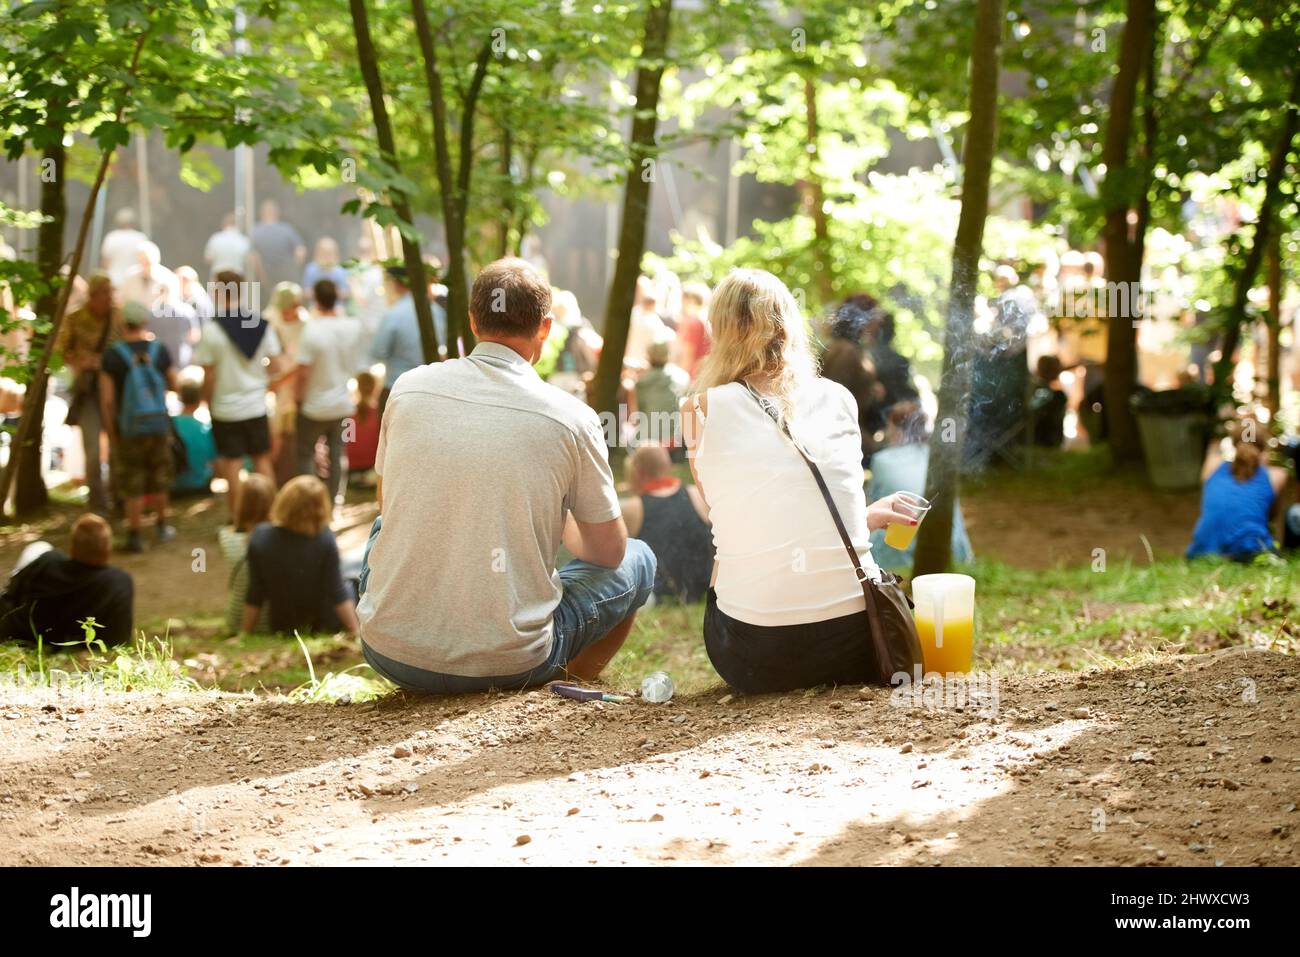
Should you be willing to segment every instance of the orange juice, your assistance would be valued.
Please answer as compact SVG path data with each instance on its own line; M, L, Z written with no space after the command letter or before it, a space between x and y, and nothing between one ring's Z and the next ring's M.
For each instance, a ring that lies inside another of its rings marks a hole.
M899 550L906 550L912 543L916 535L919 525L911 525L892 523L887 526L886 534L884 540L886 545Z
M916 623L922 649L925 674L936 672L940 674L970 672L972 665L973 639L973 620L969 617L943 621L941 637L936 635L935 620L930 616L918 615Z

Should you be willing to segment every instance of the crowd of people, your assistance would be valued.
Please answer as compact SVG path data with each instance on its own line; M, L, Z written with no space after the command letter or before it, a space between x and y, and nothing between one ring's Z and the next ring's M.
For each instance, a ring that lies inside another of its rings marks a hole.
M228 522L217 535L229 572L225 627L231 632L357 633L370 666L401 686L439 692L526 686L562 676L595 677L627 637L638 609L655 598L706 602L703 639L718 673L736 688L753 691L862 680L874 669L859 573L881 583L912 565L912 549L894 549L883 540L889 523L917 524L899 497L926 492L935 397L895 342L895 318L877 297L853 294L811 327L781 280L762 270L735 270L715 289L664 273L639 278L623 364L619 445L634 445L626 466L629 495L616 494L606 428L587 400L603 344L572 293L552 287L533 263L505 258L483 268L472 284L469 315L477 346L459 361L425 364L407 270L366 258L344 265L334 239L321 237L309 262L302 239L270 204L248 238L229 217L205 246L206 283L190 265L171 269L127 214L104 240L99 270L82 283L55 345L67 371L67 422L80 429L89 512L75 523L68 555L43 543L25 551L0 604L4 636L66 640L74 624L93 618L105 642L131 635L131 576L111 566L111 522L120 518L124 551L164 546L177 535L168 511L174 496L224 494ZM1062 446L1067 415L1077 414L1100 365L1080 326L1045 325L1041 296L1002 264L971 349L968 463L982 467L1013 442ZM1230 462L1206 461L1206 510L1189 552L1247 556L1273 548L1269 528L1286 474L1268 469L1254 432L1234 441ZM381 509L363 549L341 553L330 526L350 487L372 491ZM969 561L972 551L959 502L951 528L954 561ZM630 426L637 413L668 419L674 427L647 437ZM438 341L446 348L445 288L431 285ZM815 462L828 489L823 500L803 457ZM855 551L848 563L828 505Z

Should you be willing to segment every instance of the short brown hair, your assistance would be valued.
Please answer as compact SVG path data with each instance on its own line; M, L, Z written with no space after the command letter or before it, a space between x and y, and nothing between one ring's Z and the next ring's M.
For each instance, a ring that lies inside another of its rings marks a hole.
M470 310L481 333L491 335L530 337L536 334L552 303L551 288L536 268L526 261L518 258L506 258L495 261L482 269L473 284L470 296Z
M277 494L271 507L271 520L274 525L310 537L316 536L328 525L332 510L329 494L324 484L319 478L309 475L300 475L290 480Z
M260 473L251 473L242 482L239 488L235 521L235 530L244 532L251 531L253 527L268 520L276 491L273 481Z
M658 445L645 445L635 448L629 459L629 463L636 479L641 481L665 478L671 474L672 466L670 455L666 449Z
M107 565L111 554L111 528L105 519L93 513L88 513L79 517L72 526L70 540L70 558L87 564L101 566Z

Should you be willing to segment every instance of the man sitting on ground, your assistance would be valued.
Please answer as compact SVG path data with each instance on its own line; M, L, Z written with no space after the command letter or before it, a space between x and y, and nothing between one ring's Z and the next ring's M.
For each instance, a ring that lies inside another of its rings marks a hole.
M485 267L471 289L470 322L479 342L469 357L416 367L395 381L383 420L376 464L381 515L372 530L362 574L359 613L364 655L375 671L404 687L438 694L532 686L566 676L594 680L623 643L654 584L655 561L647 545L627 538L597 414L582 402L543 382L533 368L550 331L551 288L533 266L519 259L504 259ZM577 558L558 571L554 567L561 540Z
M98 515L84 514L72 526L69 555L40 540L25 548L0 599L0 639L36 642L38 636L45 645L83 641L86 635L81 623L93 619L95 637L109 645L125 642L132 637L133 583L128 572L107 566L111 555L111 527Z

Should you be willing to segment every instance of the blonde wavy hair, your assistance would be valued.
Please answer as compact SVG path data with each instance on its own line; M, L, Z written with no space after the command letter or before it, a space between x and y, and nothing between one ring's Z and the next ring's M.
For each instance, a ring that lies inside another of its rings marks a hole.
M276 526L310 537L316 537L329 523L332 510L332 504L326 487L320 479L311 475L301 475L290 480L276 495L270 509L270 521Z
M709 316L712 327L712 344L697 376L696 391L702 393L711 387L737 382L744 384L754 379L764 393L773 397L784 417L791 418L796 390L816 376L816 366L811 352L806 325L794 296L776 276L761 269L735 269L716 288L709 303Z

